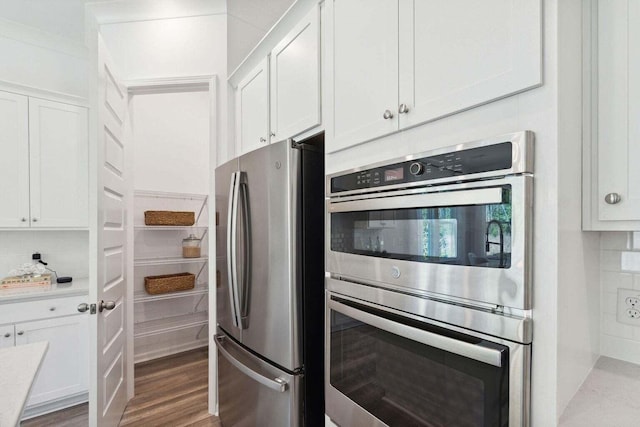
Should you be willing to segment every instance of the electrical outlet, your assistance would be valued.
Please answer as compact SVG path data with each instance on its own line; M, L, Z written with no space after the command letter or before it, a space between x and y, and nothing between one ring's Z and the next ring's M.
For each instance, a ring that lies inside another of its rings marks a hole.
M619 288L617 295L617 321L621 323L640 326L640 290L626 289Z

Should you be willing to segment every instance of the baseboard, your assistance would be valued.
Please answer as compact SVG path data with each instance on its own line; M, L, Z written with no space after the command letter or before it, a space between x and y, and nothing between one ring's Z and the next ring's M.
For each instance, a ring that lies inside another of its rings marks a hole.
M134 363L139 363L163 357L199 348L208 346L207 340L202 340L179 346L174 346L144 353L139 354L135 355L134 359Z
M88 392L82 392L63 398L30 406L25 409L23 416L21 420L25 420L43 415L63 409L83 403L88 402Z
M640 364L640 342L633 340L626 339L603 334L601 336L601 355L637 364Z

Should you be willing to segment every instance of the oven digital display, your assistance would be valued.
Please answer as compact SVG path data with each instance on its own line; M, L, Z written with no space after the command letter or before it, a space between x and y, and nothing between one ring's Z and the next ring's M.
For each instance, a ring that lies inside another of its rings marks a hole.
M384 181L387 182L391 182L401 180L404 178L404 167L400 167L395 169L386 170L384 176Z

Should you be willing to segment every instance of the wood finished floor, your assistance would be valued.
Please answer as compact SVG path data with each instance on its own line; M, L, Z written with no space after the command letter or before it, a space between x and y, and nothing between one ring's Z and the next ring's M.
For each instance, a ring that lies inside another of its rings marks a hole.
M221 427L219 419L208 414L208 400L207 396L208 378L208 349L203 348L139 364L135 366L135 388L136 396L129 402L119 425L123 427ZM88 405L83 404L26 421L20 424L24 427L62 426L67 427L87 427Z

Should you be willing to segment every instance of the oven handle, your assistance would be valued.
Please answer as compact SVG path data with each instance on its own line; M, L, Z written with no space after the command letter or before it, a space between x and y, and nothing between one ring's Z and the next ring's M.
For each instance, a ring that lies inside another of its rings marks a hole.
M357 309L341 303L330 298L327 303L329 308L357 320L396 335L433 347L498 367L502 367L502 351L488 348L458 340L416 328L386 319Z
M501 187L494 187L478 189L428 193L426 194L417 194L397 196L389 196L346 201L342 202L334 201L329 204L329 213L342 212L398 209L438 207L447 206L479 205L488 204L499 204L503 202L503 192Z

